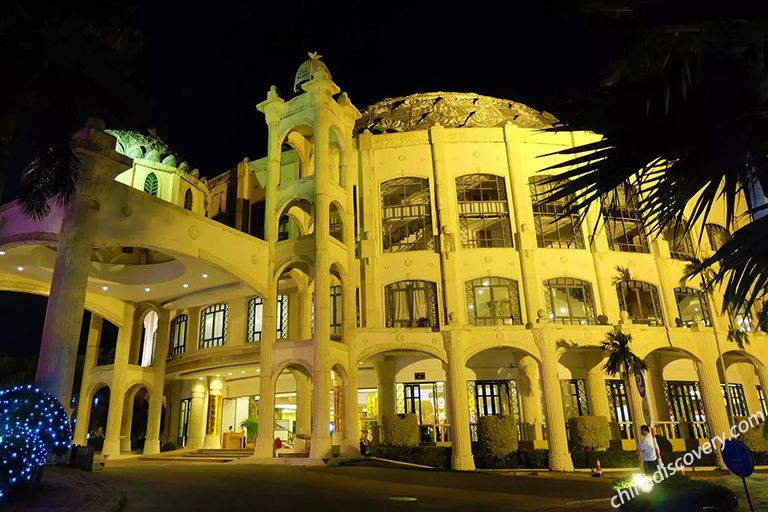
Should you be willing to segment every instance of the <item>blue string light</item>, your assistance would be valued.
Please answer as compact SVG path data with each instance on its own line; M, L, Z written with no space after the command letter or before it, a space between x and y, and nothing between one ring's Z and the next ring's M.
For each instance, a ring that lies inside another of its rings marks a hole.
M21 485L39 477L50 453L63 454L69 449L71 442L71 430L66 412L55 396L28 385L0 391L0 408L3 412L0 422L0 501L6 496L11 487Z

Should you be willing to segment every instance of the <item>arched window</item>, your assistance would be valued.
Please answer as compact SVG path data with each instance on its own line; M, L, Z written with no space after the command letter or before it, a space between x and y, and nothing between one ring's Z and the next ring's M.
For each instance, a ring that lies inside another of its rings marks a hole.
M181 314L172 319L170 331L169 356L174 356L182 354L185 352L187 325L188 315L184 314Z
M386 327L438 327L439 323L437 311L437 288L434 282L418 280L404 280L385 286Z
M547 176L537 176L529 178L529 183L534 215L534 222L536 229L538 247L545 248L564 248L585 249L585 242L578 214L564 216L566 199L562 199L555 202L545 202L555 188L561 186L564 182L563 180L549 183L544 183L551 178Z
M743 332L751 332L753 320L750 312L744 306L740 306L736 311L729 314L731 321L732 330Z
M692 326L695 314L700 314L706 325L711 325L710 315L708 303L706 295L693 288L687 287L679 287L674 289L680 320L683 326Z
M719 249L727 242L731 235L727 228L717 224L706 224L706 229L711 248L714 252Z
M342 334L342 290L341 286L330 286L330 331L331 335L337 337Z
M507 324L518 325L522 324L518 285L517 281L498 277L485 277L466 282L466 295L468 307L468 324L473 325L486 326Z
M263 309L263 300L259 297L255 297L248 302L248 323L247 342L261 341L262 337ZM282 339L287 337L288 321L288 295L279 295L277 303L277 318L276 339Z
M556 323L573 325L582 324L595 324L595 309L591 284L581 280L570 278L556 278L545 281L544 288L547 311L551 320Z
M200 333L200 343L199 348L201 349L225 345L228 315L228 308L226 304L215 304L206 308L201 312Z
M434 248L433 241L429 180L415 177L404 177L391 180L381 183L382 221L382 239L384 252L397 252L421 250L430 250Z
M512 247L512 241L505 184L504 177L487 174L472 174L457 177L456 181L461 247L468 248Z
M150 172L145 178L144 187L144 192L156 197L158 196L159 188L159 181L157 176L154 172Z
M694 248L688 231L688 227L686 221L681 221L670 226L664 231L664 238L668 243L671 257L675 259L686 260L694 256Z
M636 189L627 185L619 185L615 190L607 195L602 202L602 214L604 218L609 247L613 250L628 252L649 253L648 241L643 231L642 222L638 212L638 201Z
M330 236L334 238L340 242L343 242L343 222L341 214L338 208L335 203L331 203L329 210L329 232Z
M193 207L193 197L192 193L191 188L187 188L184 198L184 206L183 204L184 209L191 211Z
M152 365L154 361L154 355L156 343L157 329L159 317L155 311L149 311L144 317L142 324L142 346L141 351L140 366L148 367Z
M658 293L656 286L642 281L629 280L617 282L616 287L620 309L625 311L629 314L629 318L635 323L644 324L652 326L661 326L665 325Z

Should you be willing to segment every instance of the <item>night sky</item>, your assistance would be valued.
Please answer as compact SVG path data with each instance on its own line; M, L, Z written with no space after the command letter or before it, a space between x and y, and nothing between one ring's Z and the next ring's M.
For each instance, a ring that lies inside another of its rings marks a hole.
M56 131L69 135L82 126L89 115L104 117L107 127L143 131L154 127L160 137L209 179L231 168L245 157L255 159L266 155L266 125L256 106L274 83L283 98L291 98L294 74L310 50L320 52L335 81L359 109L382 99L422 92L471 92L519 101L557 115L559 107L600 80L606 64L625 47L630 36L623 21L587 16L570 1L503 2L504 8L483 2L454 4L446 2L421 7L418 2L358 2L349 6L328 2L239 2L223 0L207 3L187 2L173 6L160 2L136 2L133 13L120 11L113 14L125 16L140 29L142 42L131 64L106 64L96 71L66 70L81 77L51 86L49 104L23 110L3 201L19 196L19 174L44 133ZM0 321L5 328L0 345L0 355L36 356L45 312L45 298L0 292Z

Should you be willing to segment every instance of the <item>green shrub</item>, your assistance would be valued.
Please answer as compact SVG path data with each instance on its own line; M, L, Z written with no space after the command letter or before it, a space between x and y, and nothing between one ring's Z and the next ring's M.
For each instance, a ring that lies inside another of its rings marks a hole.
M368 456L416 464L433 467L437 469L450 469L451 465L451 447L419 446L415 447L384 445L382 444L369 447L367 447L366 454Z
M246 442L251 443L255 443L258 435L258 418L250 417L245 419L241 422L240 426L246 428Z
M710 483L701 479L690 479L682 475L676 474L653 486L651 492L646 493L641 491L638 496L625 502L621 507L622 512L645 512L651 510L661 512L675 512L702 511L705 507L722 512L738 511L739 507L737 497L733 492L722 486Z
M501 458L517 450L518 442L516 421L514 416L510 415L487 415L479 418L477 426L477 435L481 450L494 457Z
M768 429L766 429L766 423L762 423L744 432L739 436L738 440L745 444L751 451L757 453L768 452L768 441L765 436L768 434Z
M573 462L575 468L595 468L598 458L602 468L639 468L639 456L638 452L634 451L612 450L598 451L575 450L571 454Z
M419 446L420 438L418 419L415 414L389 414L382 417L382 426L383 442L387 445L412 447Z
M608 448L610 444L611 433L608 418L604 416L581 416L568 419L570 437L573 444L574 450L585 450L589 451L604 450Z

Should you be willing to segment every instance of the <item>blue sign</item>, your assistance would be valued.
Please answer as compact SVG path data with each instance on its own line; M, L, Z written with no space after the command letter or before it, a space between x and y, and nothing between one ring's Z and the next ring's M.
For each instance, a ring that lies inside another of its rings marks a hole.
M635 374L638 390L639 393L642 398L646 398L646 390L644 378L641 371L637 371Z
M754 472L754 461L750 450L740 441L733 439L728 439L725 443L722 453L723 461L731 472L736 475L743 478L749 477Z

